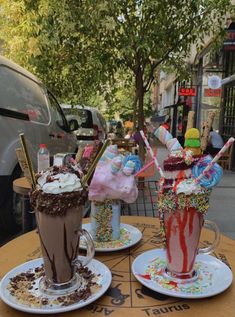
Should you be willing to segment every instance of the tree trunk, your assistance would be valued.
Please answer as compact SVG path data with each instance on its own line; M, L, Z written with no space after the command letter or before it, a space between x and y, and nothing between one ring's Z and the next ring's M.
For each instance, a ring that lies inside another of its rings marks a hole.
M138 97L136 89L135 91L135 95L133 105L133 119L132 117L133 121L133 130L136 131L137 121L137 105Z
M137 103L138 109L138 129L139 131L144 129L144 91L143 74L139 67L139 69L136 74L136 95L138 98L138 105ZM144 147L144 143L142 139L141 140L139 146L139 155L142 161L143 163L144 161L145 154Z

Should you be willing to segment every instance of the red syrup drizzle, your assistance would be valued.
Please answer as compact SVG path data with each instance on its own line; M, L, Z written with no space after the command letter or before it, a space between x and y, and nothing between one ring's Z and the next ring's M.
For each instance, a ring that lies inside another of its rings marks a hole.
M177 212L176 217L178 223L179 229L179 236L180 244L183 255L183 265L182 272L186 272L187 271L188 261L188 252L184 233L185 227L187 223L188 219L188 213L187 209L185 209L183 214L183 218L181 221L181 216L180 212Z
M151 278L150 274L144 274L146 275L142 274L138 274L141 278L149 280L151 280Z
M172 214L166 223L166 243L169 247L167 248L166 249L167 253L167 257L169 262L170 263L172 259L170 251L170 240L171 233L172 227L173 217Z
M177 175L175 183L173 187L173 191L176 192L177 187L180 182L187 177L186 176L186 175L184 170L181 170Z
M189 221L189 235L191 235L193 231L193 222L195 214L195 209L193 208L188 208L189 216L190 214Z
M193 231L193 225L194 217L196 212L194 208L185 208L183 213L183 217L181 217L182 213L180 211L176 211L174 214L170 215L170 216L166 222L166 237L168 246L169 246L169 242L172 230L173 230L172 225L174 217L177 221L179 237L180 245L182 251L183 257L183 266L181 271L183 272L187 272L188 270L188 251L186 243L186 239L184 233L188 220L189 222L189 234L191 235ZM173 262L172 261L172 257L170 251L170 247L168 247L167 250L167 255L169 263Z

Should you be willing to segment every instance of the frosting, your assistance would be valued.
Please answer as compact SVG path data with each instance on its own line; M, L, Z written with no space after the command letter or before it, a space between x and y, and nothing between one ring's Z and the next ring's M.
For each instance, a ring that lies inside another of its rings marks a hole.
M219 164L215 163L211 167L208 171L200 180L200 185L207 188L211 188L218 184L218 183L221 179L223 174L223 170ZM211 163L212 159L213 158L209 155L202 157L194 166L192 170L192 174L194 178L196 178L200 175L201 175L204 169Z
M185 163L188 165L190 165L194 162L193 153L191 150L183 149L185 150L175 151L170 154L170 157L174 157L183 158Z
M194 179L190 178L191 179L186 179L182 181L178 184L176 188L176 192L177 194L184 193L185 195L189 195L194 194L196 195L202 192L203 191L200 185L196 183Z
M161 193L158 195L158 209L160 213L164 213L165 212L169 213L174 212L177 210L183 210L186 208L195 208L198 212L205 213L206 213L209 208L209 200L210 190L205 189L203 190L197 194L185 195L185 193L181 193L177 195L176 194L176 193L171 190L168 190L170 191L163 193L165 194Z
M67 192L79 191L82 190L80 179L75 173L70 173L72 172L54 174L51 170L49 170L41 174L37 180L38 187L45 193L50 194L59 194Z

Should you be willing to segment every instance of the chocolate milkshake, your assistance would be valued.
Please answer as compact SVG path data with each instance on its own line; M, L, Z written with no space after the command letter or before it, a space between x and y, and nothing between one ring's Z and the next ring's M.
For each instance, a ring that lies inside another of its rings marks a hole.
M38 175L37 176L37 189L31 195L31 203L35 210L39 236L42 250L46 278L44 280L46 287L58 290L65 289L73 284L77 284L77 278L75 272L79 246L80 236L84 234L86 241L90 237L82 228L83 207L87 197L87 191L81 187L80 176L78 172L71 168L65 167L52 167L52 168ZM93 245L93 241L88 241L92 250ZM92 253L89 258L90 259L93 257Z

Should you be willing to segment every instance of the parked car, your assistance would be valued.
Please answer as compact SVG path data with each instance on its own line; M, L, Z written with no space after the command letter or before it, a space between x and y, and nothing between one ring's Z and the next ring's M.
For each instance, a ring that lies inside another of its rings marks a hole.
M74 120L69 124L61 108L53 94L32 74L16 64L0 56L0 133L1 137L0 150L0 235L6 235L15 230L16 220L13 205L13 195L12 184L13 180L21 176L21 170L19 166L16 154L15 149L20 147L19 133L24 133L31 158L35 171L37 165L36 158L40 143L46 143L51 156L59 152L69 153L77 151L76 137L71 131L78 128L78 124Z
M100 112L96 108L88 107L83 107L79 105L72 106L70 105L62 104L61 106L68 120L75 118L78 122L79 127L78 130L73 132L76 134L78 146L84 146L87 144L91 144L95 140L99 140L104 141L107 136L107 127L106 122L104 118Z

